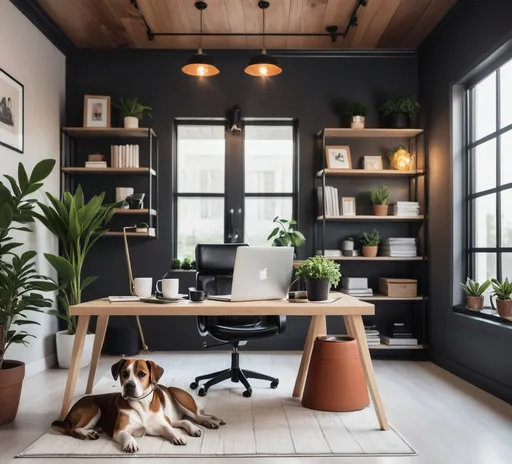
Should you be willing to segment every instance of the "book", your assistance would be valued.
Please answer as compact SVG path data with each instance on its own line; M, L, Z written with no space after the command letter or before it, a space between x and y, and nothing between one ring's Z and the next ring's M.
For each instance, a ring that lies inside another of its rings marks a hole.
M373 291L372 289L360 290L350 290L341 288L341 292L350 296L353 296L358 298L361 297L369 296L373 296Z
M368 289L368 280L367 278L357 277L342 277L341 282L343 288L348 290L355 289Z
M94 162L89 161L85 162L85 167L88 168L97 168L95 169L103 168L107 168L107 163L104 161L96 161Z
M413 346L418 345L418 341L417 338L398 338L392 337L385 335L380 335L380 338L382 342L383 343L390 346Z

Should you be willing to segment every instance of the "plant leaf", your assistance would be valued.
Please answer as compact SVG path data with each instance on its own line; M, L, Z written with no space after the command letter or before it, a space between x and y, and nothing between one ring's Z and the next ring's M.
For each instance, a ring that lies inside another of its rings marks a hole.
M57 272L59 278L63 280L64 282L68 282L75 278L75 271L73 267L68 260L62 257L47 253L43 254Z
M52 171L57 161L53 159L45 159L36 164L31 174L30 179L30 184L34 184L40 182L48 177Z

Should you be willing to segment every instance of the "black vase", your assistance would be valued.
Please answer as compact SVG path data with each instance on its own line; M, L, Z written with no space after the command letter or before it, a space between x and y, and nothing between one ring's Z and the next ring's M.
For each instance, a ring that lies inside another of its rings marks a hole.
M397 112L395 113L391 113L388 117L388 121L390 128L399 129L405 129L410 127L410 118L408 114L406 113L401 112Z
M309 301L323 301L328 300L328 298L330 287L330 283L329 279L306 279L306 288Z

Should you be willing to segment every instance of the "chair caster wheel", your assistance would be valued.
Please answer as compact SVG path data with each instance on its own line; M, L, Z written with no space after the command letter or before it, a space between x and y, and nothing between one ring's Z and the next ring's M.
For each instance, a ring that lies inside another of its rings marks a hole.
M193 390L197 389L198 388L198 384L197 382L193 382L190 384L190 388Z
M270 388L275 389L278 387L279 383L279 379L275 379L275 380L271 382L270 387Z
M239 383L239 379L236 379L232 380L232 382L237 383Z
M207 391L209 391L203 387L201 387L197 392L198 396L203 397L207 395Z
M248 398L252 396L252 389L249 389L245 391L244 390L243 395L244 397Z

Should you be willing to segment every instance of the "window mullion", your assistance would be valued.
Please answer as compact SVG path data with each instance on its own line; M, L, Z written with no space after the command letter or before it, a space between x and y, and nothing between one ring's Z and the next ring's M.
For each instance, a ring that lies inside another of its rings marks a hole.
M496 195L496 245L498 249L496 260L497 270L496 276L501 282L502 276L502 257L501 248L502 244L501 237L501 193L499 190ZM501 125L500 118L501 110L501 101L500 68L496 72L496 129L499 130ZM497 186L501 185L501 165L500 161L501 149L501 137L499 134L496 140L496 184Z

